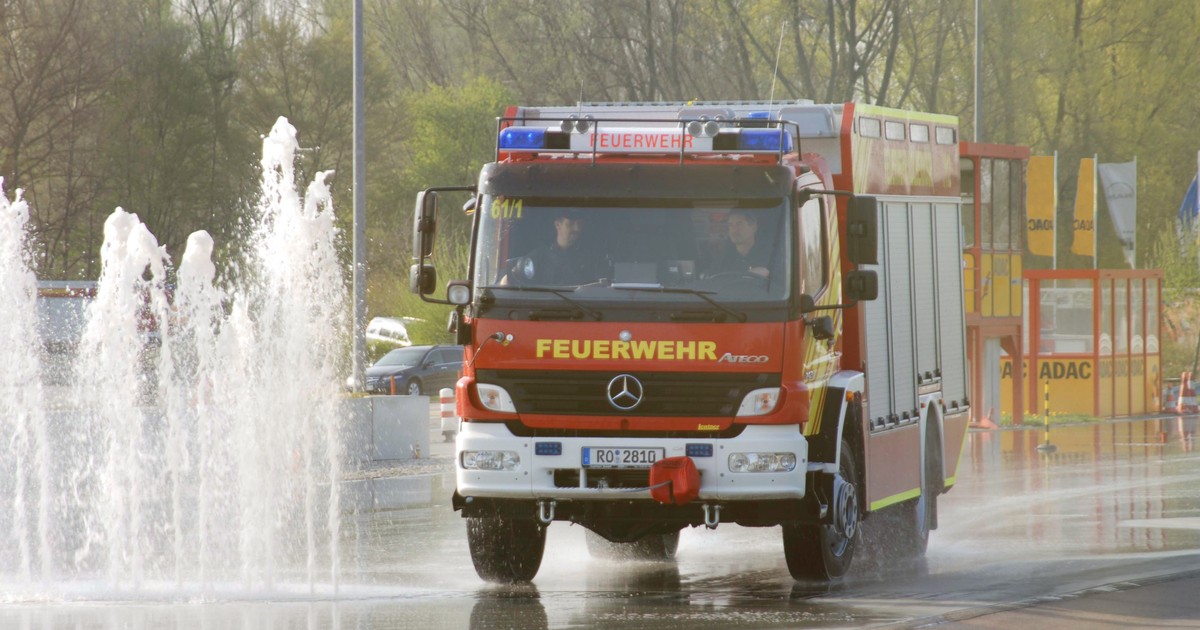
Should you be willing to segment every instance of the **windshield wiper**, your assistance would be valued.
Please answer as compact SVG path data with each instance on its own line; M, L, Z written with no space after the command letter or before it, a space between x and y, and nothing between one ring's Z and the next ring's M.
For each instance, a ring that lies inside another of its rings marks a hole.
M712 292L685 288L653 287L639 287L623 286L619 288L624 290L657 293L690 294L701 298L722 313L732 316L737 322L744 322L747 318L746 314L732 309L709 297ZM685 319L689 316L685 312L677 317L673 314L673 318L681 319Z
M481 288L489 290L501 289L524 292L548 293L555 295L573 306L579 312L588 316L597 321L602 320L602 313L587 307L564 294L565 289L558 289L547 287L511 285L492 285ZM576 313L572 311L566 311L562 309L537 309L530 312L530 319L534 320L551 319L576 319Z

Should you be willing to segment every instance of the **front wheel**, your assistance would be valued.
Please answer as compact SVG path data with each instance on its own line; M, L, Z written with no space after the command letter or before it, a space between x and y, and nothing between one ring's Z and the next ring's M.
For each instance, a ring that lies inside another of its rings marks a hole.
M674 559L678 548L680 535L679 531L663 534L649 534L634 542L628 543L614 543L588 529L586 533L586 540L588 551L593 557L614 560L631 560L670 561Z
M789 571L794 579L828 582L841 579L849 569L859 538L859 511L857 494L860 483L857 472L855 455L846 441L841 441L839 473L833 485L833 496L827 498L830 510L834 512L832 523L808 524L788 524L783 526L784 553Z
M405 394L412 396L416 396L421 395L421 383L416 379L412 379L408 381L405 387Z
M532 519L516 519L500 517L467 518L468 545L475 569L480 578L488 582L509 583L530 582L537 573L543 558L547 529Z

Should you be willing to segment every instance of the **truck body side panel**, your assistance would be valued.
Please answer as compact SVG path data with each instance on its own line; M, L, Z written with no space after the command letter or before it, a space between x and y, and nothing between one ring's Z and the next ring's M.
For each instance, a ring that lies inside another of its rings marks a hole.
M917 408L913 305L914 281L916 277L910 267L910 254L912 245L911 226L913 218L912 204L896 201L884 201L886 224L884 232L887 243L885 264L887 271L886 290L887 298L882 301L872 301L868 307L884 307L889 310L891 355L891 363L887 375L892 384L893 400L891 412L903 416L906 412L914 416Z
M871 430L866 449L866 455L869 462L867 469L866 500L870 510L876 510L898 502L918 496L920 487L920 464L913 459L912 452L920 452L921 434L919 422L911 421L882 430Z
M889 332L892 328L886 301L888 288L891 284L888 279L889 267L877 265L862 265L865 270L873 269L879 274L880 300L863 303L859 309L865 312L864 320L865 339L861 349L866 359L866 389L864 401L864 415L869 421L885 415L894 405L894 397L892 389ZM878 261L887 261L887 239L880 238ZM884 204L879 205L878 223L881 227L887 225L887 217Z
M915 314L916 334L916 367L918 376L935 375L940 363L937 354L938 344L937 340L938 320L935 312L936 298L937 300L935 283L921 280L924 270L935 270L935 249L938 245L933 229L934 222L931 203L923 203L912 204L913 254L913 267L918 280L914 285L914 296L913 305Z
M937 307L939 351L942 382L943 399L948 408L947 415L953 414L968 405L964 304L961 267L961 245L960 212L958 203L935 203L935 218L937 265L936 280L938 296Z

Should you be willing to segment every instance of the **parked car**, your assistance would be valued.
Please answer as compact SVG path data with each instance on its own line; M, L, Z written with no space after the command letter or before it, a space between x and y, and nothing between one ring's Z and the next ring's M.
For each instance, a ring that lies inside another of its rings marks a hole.
M395 347L406 347L412 345L407 328L407 323L422 321L418 319L406 317L374 317L369 322L365 331L365 338L367 342L383 343Z
M445 387L453 388L460 375L463 363L463 350L461 346L440 345L436 346L412 346L396 349L389 352L365 370L365 389L368 393L387 394L393 392L393 380L395 393L410 395L432 394Z

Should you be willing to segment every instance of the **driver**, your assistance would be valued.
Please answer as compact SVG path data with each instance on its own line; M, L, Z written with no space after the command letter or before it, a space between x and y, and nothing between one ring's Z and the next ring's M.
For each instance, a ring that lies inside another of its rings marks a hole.
M570 208L560 208L553 219L555 237L553 242L535 249L519 262L516 268L502 280L501 284L508 284L511 279L517 284L528 282L551 286L579 285L595 282L604 275L604 260L579 242L585 227L585 220L581 210Z
M733 209L727 219L727 225L729 240L721 252L712 262L708 273L709 277L724 273L749 273L766 279L770 274L770 252L767 246L757 241L758 223L756 216L750 211L743 209Z

